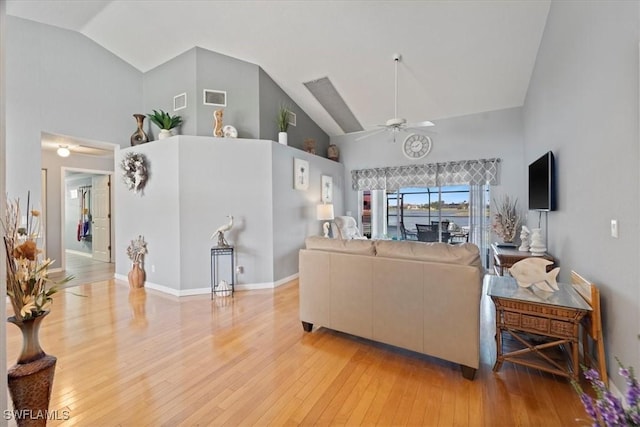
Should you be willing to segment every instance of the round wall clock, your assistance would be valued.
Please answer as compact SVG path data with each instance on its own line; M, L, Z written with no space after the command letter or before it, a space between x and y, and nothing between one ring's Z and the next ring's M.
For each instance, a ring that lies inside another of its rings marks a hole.
M402 146L404 155L410 159L415 160L423 158L428 155L432 147L432 141L430 137L420 134L410 134L405 140Z

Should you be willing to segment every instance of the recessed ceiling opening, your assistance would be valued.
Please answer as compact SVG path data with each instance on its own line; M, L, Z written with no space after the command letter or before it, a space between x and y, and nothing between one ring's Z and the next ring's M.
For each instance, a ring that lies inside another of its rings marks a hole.
M327 76L316 80L303 83L307 88L329 114L336 122L341 129L346 133L361 131L364 129L329 79Z

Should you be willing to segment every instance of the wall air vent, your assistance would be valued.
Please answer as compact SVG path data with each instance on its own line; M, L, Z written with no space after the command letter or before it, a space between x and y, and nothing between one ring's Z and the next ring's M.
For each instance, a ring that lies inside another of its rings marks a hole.
M297 121L296 114L290 111L289 110L288 119L288 124L292 126L296 126Z
M336 122L341 129L346 133L361 131L364 129L329 79L327 76L322 78L304 83L307 88L329 114Z
M204 89L203 94L203 105L209 105L223 107L227 107L227 92L225 91L214 90Z
M178 95L174 96L173 101L173 110L176 111L184 109L187 107L187 93L183 93Z

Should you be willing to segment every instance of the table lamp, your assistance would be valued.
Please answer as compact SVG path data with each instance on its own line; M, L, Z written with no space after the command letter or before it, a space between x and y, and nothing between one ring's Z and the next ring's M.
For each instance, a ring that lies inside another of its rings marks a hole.
M332 204L321 204L317 206L317 220L322 221L326 221L323 225L324 237L327 238L329 237L330 221L334 219L334 212Z

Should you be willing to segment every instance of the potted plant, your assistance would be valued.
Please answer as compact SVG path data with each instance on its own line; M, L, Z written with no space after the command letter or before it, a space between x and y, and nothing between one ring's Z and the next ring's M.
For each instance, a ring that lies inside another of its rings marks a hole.
M162 110L159 111L153 110L153 114L148 114L149 119L161 129L158 139L163 139L172 136L172 129L182 124L182 118L179 116L172 116Z
M277 123L279 132L278 137L278 141L280 144L287 145L288 141L287 140L287 132L289 124L289 114L290 110L285 106L281 106L278 112L277 119Z

